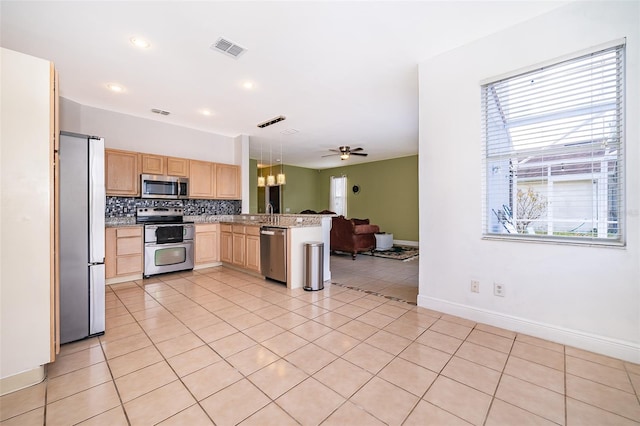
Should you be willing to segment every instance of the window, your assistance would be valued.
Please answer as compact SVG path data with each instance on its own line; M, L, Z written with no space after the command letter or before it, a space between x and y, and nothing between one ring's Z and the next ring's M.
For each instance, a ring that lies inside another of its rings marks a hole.
M624 203L623 91L624 45L596 52L482 86L482 120L484 185L483 232L485 236L591 243L622 244Z
M329 209L339 215L347 216L347 209L346 205L347 197L347 176L336 177L332 176L330 179L330 207Z

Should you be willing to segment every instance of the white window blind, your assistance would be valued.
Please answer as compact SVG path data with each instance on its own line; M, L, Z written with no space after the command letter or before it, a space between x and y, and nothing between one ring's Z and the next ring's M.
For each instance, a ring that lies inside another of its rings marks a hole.
M345 176L336 177L332 176L330 179L330 210L334 212L339 215L347 216L347 177Z
M481 86L484 190L483 209L483 232L485 236L612 244L623 244L624 168L623 122L624 44Z

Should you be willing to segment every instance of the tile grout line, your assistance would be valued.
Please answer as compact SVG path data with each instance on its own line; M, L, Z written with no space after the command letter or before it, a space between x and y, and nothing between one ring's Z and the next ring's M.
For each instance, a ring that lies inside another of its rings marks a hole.
M134 319L143 332L150 341L152 345L161 356L163 360L177 377L177 381L181 383L194 400L195 404L190 405L182 410L179 411L164 419L160 420L160 423L179 414L195 405L198 405L209 419L215 424L205 409L201 405L197 398L193 394L186 384L182 381L182 377L178 374L163 353L158 348L155 341L149 336L146 329L139 324L138 320L124 303L118 294L114 290L114 292L120 301ZM137 283L135 284L142 290L144 294L148 294L168 312L192 332L192 330L163 305L152 295L146 291L144 287ZM151 390L142 394L131 400L133 401L158 389L168 384L159 387ZM122 408L129 423L131 425L126 408L123 401L120 399ZM120 398L120 394L114 378L113 377L113 382ZM209 346L198 335L194 333L203 343L204 346ZM142 367L145 368L152 365L159 364L161 361ZM133 371L120 377L125 377L126 375L134 373ZM121 356L127 355L125 353ZM169 384L174 382L172 380ZM110 365L109 368L111 372ZM141 370L139 369L135 371Z
M279 294L287 297L291 300L297 300L306 304L304 306L296 308L290 308L282 306L277 303L284 303L289 301L282 300L276 303L271 300L261 299L273 306L277 306L286 310L286 312L271 319L267 319L259 315L263 321L261 322L273 324L270 320L277 318L294 313L294 314L299 315L295 311L311 306L315 306L326 311L322 314L311 317L310 314L301 315L306 321L300 325L313 321L314 323L322 325L331 329L331 331L337 331L357 340L358 342L355 346L344 353L336 357L336 359L340 359L354 366L370 373L369 371L342 357L356 347L363 343L367 343L366 340L378 332L385 331L403 338L408 338L404 335L401 335L394 332L387 331L386 327L403 317L410 312L417 312L411 308L407 309L398 317L389 314L376 311L380 306L385 306L387 303L395 301L386 297L387 301L373 307L366 307L354 304L353 302L359 300L364 300L365 296L350 300L349 302L345 302L339 299L332 299L331 295L319 299L307 298L305 293L279 292L274 292L275 294ZM146 291L143 285L136 283L133 284L142 290L143 294L148 295L160 306L176 320L188 330L195 335L204 346L209 348L223 360L232 368L239 373L241 377L245 379L255 387L263 394L265 395L270 402L269 403L248 415L246 418L240 421L243 421L260 411L272 402L280 409L289 414L286 410L277 403L275 399L271 399L268 395L249 378L249 376L241 372L231 365L225 356L222 356L202 338L183 321L182 317L179 317L175 314L181 310L174 311L169 307L173 304L165 305L162 301L163 297L159 298ZM347 316L348 320L346 323L342 324L336 328L327 325L316 320L321 316L331 313L339 314L333 310L339 308L329 309L315 304L325 299L336 300L344 305L339 306L349 305L363 309L364 312L354 317ZM339 331L338 328L357 320L364 315L374 311L378 314L390 319L392 321L383 326L374 325L364 322L366 324L376 328L377 331L363 339ZM374 377L378 377L386 383L408 392L407 390L377 375L386 368L390 363L399 358L403 360L419 366L425 368L421 366L403 358L400 358L400 354L406 349L406 347L398 354L391 353L374 345L376 348L381 350L386 353L393 355L390 361L383 366L365 382L352 392L350 396L344 398L340 393L339 395L345 400L321 421L324 422L349 401L367 413L377 418L377 417L362 407L354 403L351 399L356 394L365 386L372 381ZM198 404L208 417L212 420L208 413L200 404L200 403L191 392L182 379L173 368L163 353L159 351L157 344L150 336L147 331L139 322L139 321L122 301L119 295L113 289L112 291L119 302L126 310L129 315L131 315L136 325L138 325L142 330L144 334L150 341L152 346L159 352L163 359L169 366L173 372L197 403L188 407L170 416L162 421L164 421L181 413L194 405ZM266 348L262 343L255 340L244 332L251 327L247 327L240 329L233 325L225 319L217 316L215 313L205 308L193 298L187 294L186 287L181 287L177 284L174 286L164 281L161 281L157 283L149 283L152 284L162 284L169 289L171 289L181 296L206 310L209 313L218 318L223 322L233 328L238 333L250 339L251 341L256 342L256 345L260 345ZM418 396L418 400L408 412L405 416L403 422L407 420L415 410L420 401L424 401L424 397L432 387L438 377L447 377L442 375L442 372L460 350L461 346L468 341L469 336L473 330L477 329L479 323L475 323L473 327L467 335L462 341L462 342L452 354L446 354L451 356L437 374L435 379L423 393L422 396ZM505 362L500 371L500 376L491 397L491 401L487 410L483 423L484 424L488 421L488 417L495 400L500 398L496 398L497 391L505 375L506 368L509 360L513 355L516 358L521 359L513 354L513 349L518 338L518 333L512 340L510 348ZM230 290L225 296L223 296L196 282L189 279L193 276L180 276L190 283L211 293L219 296L226 301L239 308L243 308L243 306L236 301L238 295L234 292ZM409 338L410 341L409 345L416 343L422 345L424 344L417 341L428 329L435 333L450 337L456 337L441 332L437 330L433 330L432 327L440 321L449 321L441 315L425 329L414 338ZM566 362L567 364L566 346L562 344L564 367L563 375L564 383L564 419L566 425L567 417L567 405L568 397L566 389L567 372ZM324 366L317 371L311 374L305 372L306 378L282 394L277 397L279 398L289 392L301 383L311 378L321 383L322 383L313 376L327 366ZM253 294L242 288L249 287L253 287L260 284L258 283L253 283L247 280L245 285L244 283L235 290L253 296ZM232 274L231 280L233 284L211 277L210 278L228 287L232 288L239 282L235 280ZM107 363L112 381L115 385L115 380L105 353L101 341L99 341L105 362ZM638 394L630 378L630 369L623 363L623 367L635 393L636 399L638 399ZM294 333L297 337L298 336L307 342L301 347L305 347L319 339L324 335L318 337L313 340L309 340L301 335ZM115 387L118 394L119 399L127 420L130 423L120 394L120 393L116 385ZM269 338L270 339L281 335L287 332L291 332L291 330L297 326L285 328L283 331ZM277 359L275 362L282 360L291 364L286 358L276 353ZM238 380L222 389L220 389L212 394L213 395L221 391L238 382ZM45 392L45 423L46 421L47 395ZM534 343L522 342L529 344L545 349L549 349L543 346L537 345ZM600 409L611 413L611 411L605 410L589 403L584 403L590 406L599 408ZM546 365L533 361L526 360L529 362L546 367ZM529 411L518 407L519 408L538 417L545 418ZM481 330L482 331L497 336L504 337L489 331ZM354 288L347 288L351 290L360 292L364 292L360 289ZM267 367L273 363L271 363L266 366L260 367L257 371ZM434 348L428 345L423 345L433 349L438 350L438 348ZM373 296L380 297L380 295L368 293ZM211 342L217 341L226 338L222 337ZM200 274L197 276L210 276L206 274ZM534 383L524 380L526 382L538 386ZM299 421L291 416L293 420L299 423ZM222 291L225 292L229 289L223 288ZM253 313L255 311L249 310L247 312ZM467 360L468 361L477 364L475 361ZM209 365L216 364L219 360ZM337 393L336 391L329 387L332 391ZM46 391L48 391L48 382L47 384ZM157 328L161 328L165 325L163 325ZM486 347L483 344L479 346ZM466 386L470 386L463 383L462 384ZM621 414L613 413L619 416ZM395 305L387 305L392 307ZM411 391L410 394L415 395ZM329 365L336 360L334 361L326 365ZM602 384L604 386L611 387L606 385ZM250 374L256 373L254 371ZM470 387L474 390L476 388ZM168 341L174 338L172 338L167 340ZM170 295L166 297L172 297ZM262 296L256 296L260 298ZM598 361L597 364L601 364ZM586 380L592 380L584 378ZM593 382L600 384L599 382ZM194 372L188 373L193 374ZM212 395L206 397L208 398ZM240 351L235 353L242 352ZM127 374L134 373L132 372ZM297 350L302 348L298 348ZM141 370L139 369L135 371Z

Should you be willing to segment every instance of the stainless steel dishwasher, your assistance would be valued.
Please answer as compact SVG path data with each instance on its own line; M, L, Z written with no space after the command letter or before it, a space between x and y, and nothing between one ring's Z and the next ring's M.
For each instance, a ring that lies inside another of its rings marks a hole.
M260 233L260 249L261 273L267 278L286 283L287 279L287 229L267 226L262 226Z

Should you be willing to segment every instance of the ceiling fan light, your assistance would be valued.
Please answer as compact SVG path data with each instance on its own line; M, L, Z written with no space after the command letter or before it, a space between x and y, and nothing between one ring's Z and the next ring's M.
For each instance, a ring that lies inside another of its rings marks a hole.
M340 155L341 160L346 160L348 159L350 155L348 153L344 153Z

